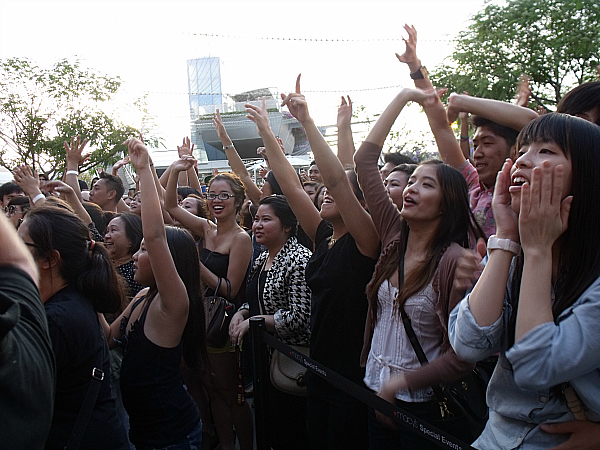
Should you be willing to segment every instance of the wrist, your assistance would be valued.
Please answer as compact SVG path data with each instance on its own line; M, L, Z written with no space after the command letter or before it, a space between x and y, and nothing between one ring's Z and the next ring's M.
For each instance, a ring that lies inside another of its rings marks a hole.
M42 194L38 189L37 193L35 192L34 191L30 197L31 199L33 204L35 204L40 200L43 198L45 198L44 194Z
M419 69L422 65L421 60L417 58L417 59L414 60L406 63L410 71L410 73L413 73L419 70Z
M487 247L488 253L494 250L499 250L517 255L521 253L521 245L517 242L511 239L507 238L500 237L496 235L491 235L488 240Z

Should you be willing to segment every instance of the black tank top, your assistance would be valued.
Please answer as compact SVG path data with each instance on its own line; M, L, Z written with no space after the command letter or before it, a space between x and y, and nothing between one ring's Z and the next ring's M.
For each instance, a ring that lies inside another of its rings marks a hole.
M122 363L120 380L124 405L130 417L130 440L135 446L165 447L183 440L201 421L196 405L183 386L180 375L182 344L172 348L161 347L151 342L144 333L144 326L148 310L154 297L148 301L141 315L133 324L128 334L123 333L124 338L122 343L125 353ZM126 330L129 317L123 317L121 325L122 332ZM145 299L141 297L132 307L131 312Z

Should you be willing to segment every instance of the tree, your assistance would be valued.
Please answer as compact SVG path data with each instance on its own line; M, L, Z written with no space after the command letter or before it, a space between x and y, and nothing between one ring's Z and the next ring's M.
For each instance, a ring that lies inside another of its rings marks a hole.
M103 109L113 99L121 84L121 80L83 68L78 61L72 63L64 59L58 62L50 69L40 68L28 59L20 58L0 60L0 139L3 144L0 150L0 164L10 170L17 164L26 164L49 177L53 177L65 169L63 142L73 136L79 135L88 140L92 154L82 167L83 171L99 166L111 165L121 157L126 148L122 144L127 138L139 135L139 130L122 123Z
M563 95L576 85L597 79L596 69L600 61L600 5L597 0L560 1L556 0L510 0L503 5L487 3L484 10L474 15L468 29L461 32L455 42L455 50L449 63L435 69L430 75L434 85L448 87L450 92L468 91L472 95L507 101L514 97L520 75L525 73L531 77L532 99L542 106L556 105Z

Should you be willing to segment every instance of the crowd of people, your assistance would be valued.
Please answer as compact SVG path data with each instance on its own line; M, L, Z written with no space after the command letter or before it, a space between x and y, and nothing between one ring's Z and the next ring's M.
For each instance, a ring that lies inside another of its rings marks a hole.
M272 133L266 108L247 103L247 118L255 123L264 146L257 150L269 166L260 185L249 175L217 109L213 122L232 171L214 174L203 192L189 138L178 147L179 158L159 177L143 139L127 140L128 156L94 179L89 190L78 180L86 141L76 137L65 143L65 171L61 180L41 180L36 171L24 165L13 168L14 181L0 186L0 198L6 217L0 217L0 406L4 422L0 429L0 448L228 449L253 447L253 416L246 397L251 396L249 318L264 317L266 330L286 344L304 347L317 362L433 426L480 449L591 449L600 447L600 341L593 331L600 315L600 206L593 192L600 190L600 80L579 85L561 99L556 112L541 114L527 107L528 95L521 96L516 104L452 93L443 104L444 91L433 86L416 51L417 31L406 24L406 51L396 55L415 85L399 91L356 150L351 127L352 101L344 96L338 109L338 153L333 152L311 117L298 75L294 92L282 96L282 103L304 128L315 160L299 173L286 158L281 141ZM272 448L432 448L433 444L308 370L304 395L292 395L265 379L268 445ZM434 390L468 375L479 360L497 361L487 389L488 422L475 434L466 416L455 410L453 420L445 418ZM398 153L382 152L391 128L409 101L419 103L427 116L441 159L418 162ZM235 306L224 346L207 342L204 298L224 297ZM127 193L117 170L130 163L138 181ZM450 126L461 117L460 138ZM413 333L428 363L417 354Z

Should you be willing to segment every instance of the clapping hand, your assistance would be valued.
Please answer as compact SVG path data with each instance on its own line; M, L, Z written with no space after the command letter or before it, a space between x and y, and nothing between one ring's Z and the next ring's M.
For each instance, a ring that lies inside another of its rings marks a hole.
M172 168L173 171L176 172L186 171L193 167L196 160L193 156L189 155L183 155L181 158L173 163Z

